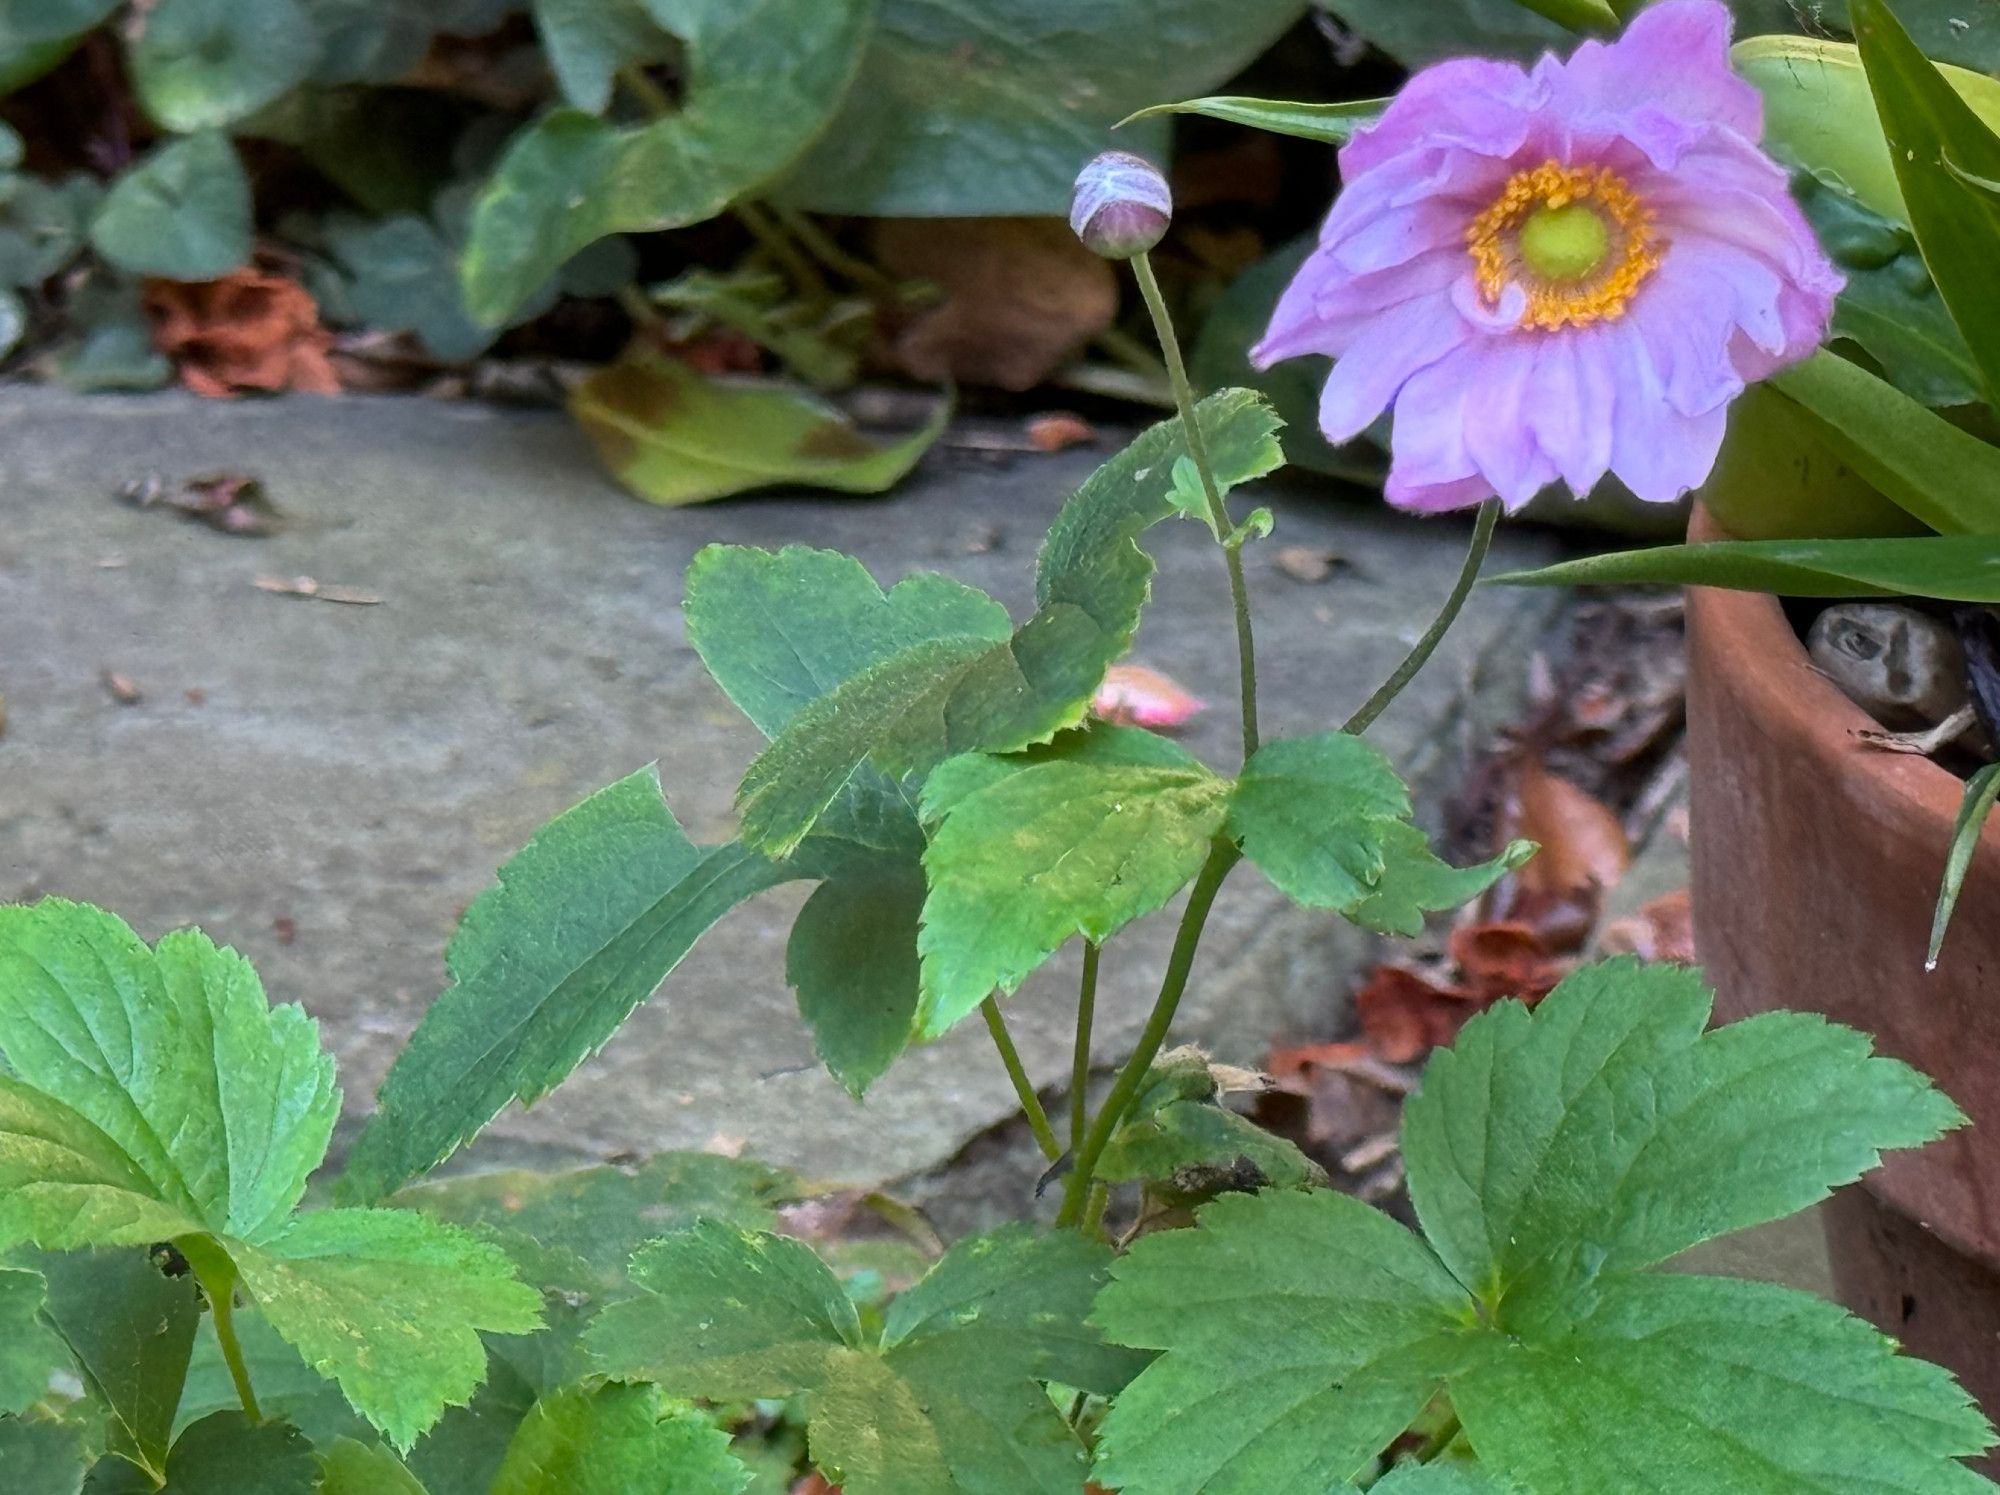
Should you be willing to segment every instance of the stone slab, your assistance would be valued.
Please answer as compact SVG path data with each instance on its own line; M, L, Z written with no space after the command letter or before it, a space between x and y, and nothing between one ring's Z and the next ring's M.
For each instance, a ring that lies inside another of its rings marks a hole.
M339 1057L350 1128L442 978L442 948L461 911L537 826L598 786L657 758L675 811L699 840L727 836L733 787L760 740L702 673L678 610L681 570L704 542L808 543L857 553L884 583L915 567L944 569L1022 609L1042 528L1103 451L994 462L942 447L895 496L880 500L776 496L672 512L633 502L600 474L584 440L560 414L386 397L208 404L175 394L117 399L17 387L0 396L0 898L55 892L115 908L148 937L193 922L252 957L275 999L303 1001ZM727 919L580 1075L531 1111L503 1114L488 1151L591 1157L742 1139L753 1152L824 1178L877 1181L934 1165L1012 1110L1012 1096L976 1022L906 1059L859 1107L818 1070L782 979L782 942L800 894L781 891ZM1464 524L1403 519L1306 484L1258 493L1279 510L1278 538L1251 551L1269 736L1335 724L1400 657L1447 590L1463 553ZM1255 1059L1276 1034L1323 1028L1361 947L1339 921L1290 909L1248 868L1224 892L1186 1009L1186 1029L1235 1059ZM1222 568L1204 532L1178 525L1155 532L1161 572L1137 652L1214 703L1186 739L1213 763L1234 767L1233 647ZM1420 777L1451 758L1468 695L1482 678L1506 678L1538 638L1552 598L1497 589L1481 593L1437 660L1378 729L1379 741ZM117 485L153 471L170 481L221 469L256 474L290 520L280 535L251 541L113 500ZM1138 1031L1171 926L1157 917L1108 957L1097 1058L1113 1063ZM1071 967L1060 960L1012 1003L1027 1064L1052 1083L1066 1073ZM1349 563L1321 584L1295 582L1273 566L1281 543L1335 547ZM380 606L332 605L259 591L257 578L301 576L379 596ZM1550 549L1540 537L1505 534L1498 561L1532 564ZM103 683L107 670L130 681L142 698L121 705Z

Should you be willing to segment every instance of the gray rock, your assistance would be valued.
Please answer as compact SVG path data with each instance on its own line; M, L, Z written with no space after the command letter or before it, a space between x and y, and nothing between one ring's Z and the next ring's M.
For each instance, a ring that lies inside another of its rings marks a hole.
M350 1128L442 979L442 949L461 911L536 827L600 785L658 758L674 809L698 840L728 836L732 790L761 740L708 680L686 640L678 605L683 567L704 542L805 543L853 551L886 583L910 568L942 568L1022 608L1042 528L1103 451L1023 458L1004 470L945 448L889 500L787 496L667 512L629 500L600 474L585 441L562 416L400 398L208 403L174 395L108 400L13 388L0 398L0 897L58 893L117 909L147 937L194 922L253 959L274 999L303 1001L339 1058ZM702 1145L720 1136L821 1178L873 1182L934 1165L1012 1110L1012 1096L977 1022L908 1057L858 1106L817 1069L781 974L794 889L745 907L716 929L598 1058L543 1104L498 1119L487 1154L573 1157ZM1398 660L1446 592L1462 556L1463 525L1406 520L1305 484L1258 494L1279 509L1278 540L1251 550L1269 736L1335 724ZM1256 1060L1272 1037L1329 1023L1362 943L1338 920L1290 909L1247 867L1225 890L1184 1013L1185 1030L1234 1060ZM1185 524L1155 532L1161 575L1135 657L1168 670L1213 704L1186 740L1219 766L1235 766L1233 651L1222 565L1204 531ZM1547 593L1484 591L1438 657L1375 735L1420 781L1453 760L1470 699L1525 658L1553 602ZM249 540L113 500L117 485L154 471L171 481L220 469L255 474L288 520L274 538ZM1098 1030L1101 1063L1126 1052L1149 1004L1171 928L1169 913L1112 947ZM1051 1083L1066 1074L1073 965L1060 959L1009 1006L1027 1065ZM1334 547L1350 564L1319 585L1288 578L1272 559L1282 543ZM380 606L337 605L260 591L257 579L303 577L381 597ZM1498 560L1521 565L1544 557L1539 539L1505 535ZM110 671L140 695L123 705L104 684Z

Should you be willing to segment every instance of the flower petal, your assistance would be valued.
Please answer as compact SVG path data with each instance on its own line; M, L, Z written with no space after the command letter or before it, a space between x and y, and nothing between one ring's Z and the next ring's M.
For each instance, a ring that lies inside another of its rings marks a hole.
M1584 41L1561 67L1561 82L1555 86L1554 106L1581 114L1627 112L1638 99L1667 116L1718 121L1754 142L1762 136L1763 121L1761 94L1732 70L1728 56L1733 16L1719 0L1660 0L1640 11L1615 42Z
M1387 107L1378 123L1356 133L1338 155L1344 180L1351 181L1399 154L1421 146L1456 144L1493 156L1511 156L1526 138L1530 115L1545 93L1517 64L1467 57L1440 63L1414 75Z
M1364 430L1393 400L1407 379L1438 361L1474 335L1446 298L1433 296L1408 301L1373 319L1347 355L1337 360L1324 389L1318 415L1322 432L1335 444L1350 440Z
M1663 395L1663 381L1654 367L1646 336L1630 322L1607 327L1603 345L1614 391L1612 472L1639 498L1651 502L1672 502L1704 481L1714 466L1726 423L1726 401L1699 415L1682 415Z

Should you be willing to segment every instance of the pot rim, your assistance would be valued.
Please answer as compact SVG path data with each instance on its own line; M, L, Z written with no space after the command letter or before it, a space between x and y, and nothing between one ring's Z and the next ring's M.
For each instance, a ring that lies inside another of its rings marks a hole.
M1818 756L1837 763L1841 771L1862 780L1869 794L1887 806L1900 806L1905 814L1938 823L1936 846L1940 875L1965 791L1965 781L1925 756L1866 748L1857 741L1857 733L1882 728L1814 666L1776 598L1768 594L1689 586L1688 605L1701 611L1713 629L1739 637L1746 644L1745 657L1759 661L1761 667L1741 670L1736 683L1762 719L1780 723L1786 736L1814 742ZM1732 539L1697 500L1690 517L1689 540L1695 542ZM1979 846L2000 855L2000 816L1988 818Z

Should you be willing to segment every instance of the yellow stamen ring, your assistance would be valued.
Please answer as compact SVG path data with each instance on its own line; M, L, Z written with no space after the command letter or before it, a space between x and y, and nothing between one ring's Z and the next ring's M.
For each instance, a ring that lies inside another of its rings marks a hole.
M1537 167L1513 173L1494 202L1467 228L1465 242L1474 263L1477 286L1488 305L1497 305L1508 285L1519 284L1527 296L1527 307L1519 325L1547 330L1620 318L1637 289L1660 263L1652 214L1621 176L1607 167L1567 167L1551 159ZM1595 225L1578 221L1578 212L1591 214Z

